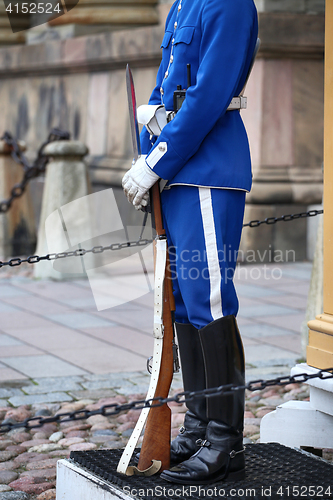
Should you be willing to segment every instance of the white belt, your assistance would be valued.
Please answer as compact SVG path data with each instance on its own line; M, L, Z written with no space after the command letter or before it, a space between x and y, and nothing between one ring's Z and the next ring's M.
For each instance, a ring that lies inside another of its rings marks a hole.
M247 97L240 96L238 97L234 97L231 101L227 109L227 111L234 110L246 109L247 107Z
M146 401L154 398L158 380L161 362L163 343L163 325L162 321L163 309L163 293L165 273L167 249L167 243L166 239L156 241L155 285L154 294L154 347L152 365L152 374L150 379L150 383L146 397ZM141 412L140 416L122 455L117 468L117 472L128 475L134 475L136 467L129 467L129 463L143 429L151 407L145 407ZM156 462L157 469L153 468L150 472L152 474L160 468L160 462Z
M139 123L146 126L147 129L151 135L159 136L165 125L169 122L175 117L176 113L173 111L166 111L164 105L142 105L137 109L138 119ZM233 98L228 106L227 111L245 109L247 108L247 97L239 96Z

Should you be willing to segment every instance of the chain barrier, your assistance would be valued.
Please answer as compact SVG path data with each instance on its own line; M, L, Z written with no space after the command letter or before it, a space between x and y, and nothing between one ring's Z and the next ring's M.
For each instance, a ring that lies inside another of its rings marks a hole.
M14 200L22 196L30 180L38 176L45 171L46 166L49 160L49 158L43 154L43 148L49 143L58 140L69 140L70 136L69 132L63 131L54 127L50 133L47 140L41 145L38 151L37 156L32 165L30 165L27 159L21 150L17 140L10 133L6 131L1 138L11 149L11 155L13 159L23 167L24 174L21 182L15 184L11 190L9 198L0 202L0 213L6 213L10 208Z
M321 370L314 374L303 373L298 375L278 377L274 379L264 380L255 380L243 385L236 386L232 384L224 385L199 391L186 391L180 392L173 396L165 398L159 397L152 398L148 400L137 400L124 404L112 404L104 405L100 408L96 410L79 410L71 412L61 413L54 416L46 417L38 416L26 419L22 422L15 423L9 422L4 424L0 424L0 433L6 433L17 428L24 428L28 429L39 428L48 423L58 423L83 420L95 415L110 416L117 415L123 411L136 410L141 410L148 407L153 408L159 407L167 403L174 402L181 404L189 402L196 398L203 397L223 396L246 389L252 392L274 386L284 386L293 383L303 383L309 380L317 378L324 380L333 378L333 367L325 370Z
M127 248L139 247L147 245L153 242L153 239L142 239L142 232L138 241L129 241L121 243L116 243L106 246L96 246L89 250L79 249L72 251L57 253L53 253L42 256L33 255L23 259L16 257L18 258L13 258L6 262L0 261L0 268L6 266L15 267L21 265L22 263L35 264L41 261L48 260L50 261L62 258L73 257L78 257L86 255L88 253L102 253L108 250L112 251ZM295 214L285 215L275 218L271 217L261 221L255 220L243 225L243 227L252 227L250 228L258 227L263 224L271 225L281 221L287 222L289 221L307 217L312 217L323 213L323 210L309 210L311 211ZM145 220L147 216L145 213ZM143 226L144 229L145 222Z
M0 202L0 213L6 213L11 206L14 199L20 197L24 192L29 181L44 172L49 158L42 154L44 147L50 142L57 140L69 140L70 136L68 132L55 128L51 130L47 140L41 146L38 151L37 157L31 167L21 150L17 141L9 132L5 132L2 138L12 149L11 155L16 162L22 165L24 171L24 175L22 181L14 186L11 191L11 196L6 200ZM80 249L72 251L56 253L52 253L42 256L33 255L22 259L18 257L5 262L0 261L0 268L6 266L15 267L24 263L35 264L41 261L49 260L50 261L63 258L74 257L81 257L89 253L101 253L108 250L116 250L144 246L152 243L153 239L142 239L143 230L138 241L129 241L122 243L117 243L106 246L96 246L88 250ZM283 215L279 217L270 217L263 220L253 220L243 225L243 227L255 228L264 224L271 225L281 221L286 222L302 218L311 217L321 214L323 214L323 210L309 210L311 211L294 214ZM147 213L146 212L143 227L144 230Z
M262 221L258 220L253 220L248 223L243 224L243 228L248 227L253 228L258 227L263 224L271 225L281 221L286 222L303 218L311 217L316 216L320 214L324 214L322 209L320 210L312 210L295 214L283 215L279 217L270 217L263 220Z
M42 256L33 255L22 259L18 257L17 258L13 258L6 262L0 261L0 268L6 266L15 267L21 265L22 263L35 264L41 261L47 260L50 261L61 259L69 257L81 257L89 253L97 254L102 253L107 250L113 251L128 248L139 247L147 245L153 242L153 239L141 239L136 241L129 241L121 243L116 243L106 246L95 246L88 250L82 249L78 249L74 251L68 251L57 253L52 253Z

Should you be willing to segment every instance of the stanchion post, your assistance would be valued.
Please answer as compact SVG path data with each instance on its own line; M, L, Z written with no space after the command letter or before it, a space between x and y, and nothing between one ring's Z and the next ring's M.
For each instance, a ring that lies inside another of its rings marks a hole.
M70 207L70 227L66 227L66 222L63 217L63 207L67 207L73 202L92 193L87 166L83 159L88 152L88 148L79 141L69 141L55 141L48 144L44 150L44 154L50 158L47 167L38 235L36 254L43 255L48 253L63 252L69 250L74 242L89 240L89 213L84 213L74 202ZM73 258L50 262L46 261L40 263L34 268L35 278L62 280L79 278L84 276L84 268L80 258ZM46 223L49 229L47 239L46 230Z
M33 254L35 250L36 240L36 230L33 206L30 191L30 186L27 186L25 191L22 196L14 199L8 211L4 213L0 213L0 255L2 259L16 256ZM10 197L12 188L22 180L24 173L22 166L15 162L11 155L11 149L4 141L0 141L0 202L6 200ZM25 151L26 147L24 142L20 140L19 144L21 151Z

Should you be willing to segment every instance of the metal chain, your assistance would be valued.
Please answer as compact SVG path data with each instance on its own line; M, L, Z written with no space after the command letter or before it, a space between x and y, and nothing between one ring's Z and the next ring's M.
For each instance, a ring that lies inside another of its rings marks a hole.
M304 218L316 216L320 214L324 214L322 209L320 210L311 210L307 212L303 212L295 214L283 215L279 217L270 217L263 220L262 221L258 220L253 220L248 223L244 224L243 223L243 227L252 227L250 228L258 227L263 224L271 225L276 223L282 221L286 222L302 218Z
M123 411L138 410L148 407L152 408L159 407L167 403L174 402L181 404L189 402L196 398L219 396L229 395L238 391L243 391L246 389L252 392L274 386L284 386L293 383L304 383L311 379L318 378L324 380L333 378L333 367L325 370L321 370L314 374L303 373L298 375L290 376L278 377L274 379L252 381L245 385L236 386L232 384L224 385L199 391L185 391L177 393L175 396L166 398L158 397L152 398L148 400L137 400L124 404L112 404L104 405L100 408L92 411L86 410L80 410L58 414L52 417L41 417L39 416L25 419L24 422L0 424L0 434L8 432L13 429L18 428L26 428L28 429L39 428L48 423L59 423L73 421L83 420L95 415L110 416L117 415Z
M71 257L83 256L88 253L101 253L107 250L118 250L128 248L144 246L152 243L153 239L141 239L142 235L141 233L140 239L136 241L129 241L122 243L117 243L106 246L96 246L89 250L79 249L78 250L58 253L53 253L42 256L30 256L24 259L18 258L13 258L6 262L0 261L0 268L6 266L15 267L21 265L22 263L35 264L44 260L54 260L62 258ZM311 210L311 211L299 213L298 214L286 215L275 218L267 218L261 221L255 220L243 225L243 227L258 227L262 224L266 224L270 225L280 221L288 222L289 221L307 217L312 217L323 213L323 210ZM147 215L145 214L145 219Z
M69 140L70 136L69 132L54 128L53 128L50 133L47 140L41 145L38 151L37 157L31 166L29 164L27 159L20 148L17 140L12 135L12 134L6 131L1 138L11 149L11 155L13 159L23 167L24 173L22 180L19 183L15 184L11 190L9 198L0 202L0 213L6 213L10 208L14 200L15 199L21 197L25 191L28 183L31 179L36 177L43 173L49 160L49 158L43 154L44 147L49 143L56 140Z
M78 257L83 256L89 253L97 254L102 253L107 250L113 251L122 249L127 248L139 247L147 245L154 241L151 239L140 239L135 241L129 241L122 243L116 243L106 246L95 246L88 250L82 249L78 249L74 251L68 251L57 253L52 253L42 256L33 255L28 257L24 259L19 258L13 258L6 262L0 261L0 268L6 266L15 267L20 265L23 263L34 264L44 260L48 260L51 261L64 258L71 257Z

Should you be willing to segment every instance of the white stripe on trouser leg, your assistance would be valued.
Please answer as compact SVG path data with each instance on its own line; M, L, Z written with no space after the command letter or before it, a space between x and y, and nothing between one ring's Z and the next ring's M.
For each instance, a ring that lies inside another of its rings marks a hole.
M221 291L221 273L219 263L218 253L213 212L211 193L211 188L199 188L199 193L200 203L203 225L205 243L207 255L207 261L210 280L210 304L213 321L223 316L222 310Z

